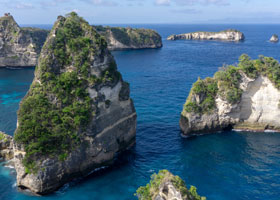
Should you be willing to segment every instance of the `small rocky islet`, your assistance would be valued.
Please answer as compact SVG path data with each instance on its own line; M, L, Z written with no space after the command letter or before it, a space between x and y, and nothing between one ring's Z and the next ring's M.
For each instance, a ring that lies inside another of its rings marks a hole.
M242 130L263 132L267 130L280 131L280 110L279 106L280 100L280 65L278 61L272 58L262 56L258 59L252 60L248 55L244 54L239 59L239 64L236 66L231 66L223 67L215 74L213 78L207 78L203 80L199 78L197 82L194 83L181 113L180 126L183 134L188 136L197 134L214 132L232 128Z
M162 170L157 174L153 174L151 177L151 181L145 186L139 187L135 195L137 196L139 200L206 200L206 197L201 197L203 196L198 195L197 190L195 186L191 186L189 190L185 183L179 176L175 176L167 170Z
M241 32L237 30L231 29L227 29L229 30L226 30L218 32L211 32L201 31L190 33L181 34L177 35L172 35L167 38L167 40L212 40L231 41L243 41L245 38L244 34Z
M270 39L270 42L274 43L278 43L279 42L279 38L278 35L275 34L274 33Z

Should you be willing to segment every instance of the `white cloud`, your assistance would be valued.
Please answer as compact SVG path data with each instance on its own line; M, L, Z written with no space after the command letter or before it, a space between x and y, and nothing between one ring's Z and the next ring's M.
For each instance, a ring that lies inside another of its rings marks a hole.
M6 1L2 2L3 5L8 8L13 9L31 9L35 8L32 4L16 0L17 1Z
M164 6L162 5L166 6L170 5L171 1L172 0L156 0L155 3L157 5Z
M230 5L229 0L155 0L155 4L158 5L168 5L175 4L181 6L194 5L198 4L205 5L217 5L221 6Z
M200 11L195 9L189 8L185 9L175 9L169 10L173 13L180 14L197 14L202 12Z
M82 0L88 3L90 3L97 6L109 6L107 7L116 6L120 5L116 2L111 0Z

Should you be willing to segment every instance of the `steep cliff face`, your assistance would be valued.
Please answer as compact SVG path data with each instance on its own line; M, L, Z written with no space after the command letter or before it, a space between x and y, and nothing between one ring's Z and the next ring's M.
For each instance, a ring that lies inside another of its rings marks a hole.
M0 67L18 67L35 66L42 46L49 31L39 29L25 28L20 28L12 16L5 16L0 18Z
M278 62L272 58L266 57L260 57L260 59L252 60L246 55L241 55L238 67L230 66L223 68L215 74L214 78L207 78L204 80L199 80L194 84L181 114L180 126L183 133L189 135L199 133L204 133L222 130L226 128L231 128L254 131L264 131L268 129L278 131L280 130L280 121L278 120L280 116L280 86L279 82L280 78L280 66Z
M191 186L189 190L187 188L184 182L180 177L176 176L175 176L168 171L166 170L161 170L158 174L154 174L151 179L150 183L145 186L141 187L137 190L137 195L139 200L206 200L206 198L198 195L195 187Z
M241 41L245 39L245 38L244 34L237 30L233 30L229 29L230 30L226 30L218 32L197 32L182 34L176 35L172 35L167 38L167 40L215 40L234 41Z
M18 125L15 135L14 153L15 167L17 174L17 187L30 189L33 193L44 194L54 191L68 181L76 177L85 176L93 170L97 168L111 163L118 153L125 150L135 143L136 123L136 114L133 103L129 96L129 85L123 81L121 75L117 70L115 62L107 47L106 41L84 20L75 13L70 13L65 17L59 16L48 37L41 52L35 72L35 77L29 91L21 103L18 113Z
M279 38L278 35L275 34L274 33L270 39L270 42L276 43L279 42Z
M118 50L137 49L158 48L162 48L162 39L161 37L156 31L148 29L137 29L129 28L111 27L95 26L94 28L103 36L104 36L108 44L109 51L110 50Z

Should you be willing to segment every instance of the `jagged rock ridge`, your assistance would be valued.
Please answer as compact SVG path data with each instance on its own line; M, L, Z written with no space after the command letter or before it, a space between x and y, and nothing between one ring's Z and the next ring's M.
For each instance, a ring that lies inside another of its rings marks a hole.
M20 28L12 16L8 15L10 16L5 16L0 18L0 67L22 67L35 66L41 49L47 36L48 32L47 30L38 29L32 28Z
M278 120L280 116L280 110L279 106L280 100L280 64L272 58L260 56L258 60L252 60L246 55L241 55L238 66L232 66L224 67L214 75L214 78L207 78L204 80L199 79L196 83L194 83L188 98L181 114L180 125L182 132L186 135L206 133L222 130L228 128L232 128L251 131L262 131L269 130L280 131L280 121Z
M214 40L233 41L241 41L245 39L245 37L243 33L237 30L229 29L230 30L226 30L218 32L204 32L202 31L190 33L176 35L172 35L167 38L167 40Z
M108 48L111 50L118 50L139 49L161 48L162 46L162 39L160 35L155 31L150 29L129 28L113 27L94 26L94 27L100 34L104 36L108 44Z
M197 189L193 186L192 185L188 190L185 183L179 176L175 176L168 171L166 170L162 170L157 174L152 175L150 183L145 186L143 186L138 189L136 194L139 200L206 200L206 198L202 197L197 194Z
M27 94L22 101L18 113L18 126L15 133L14 156L15 167L17 174L17 187L26 188L37 194L46 194L52 192L73 178L85 176L93 170L97 168L111 163L118 153L125 150L135 143L136 123L136 114L133 103L129 96L129 85L122 80L122 76L117 70L114 59L108 50L106 42L86 21L73 12L64 17L59 16L52 29L45 43L40 55L33 82Z

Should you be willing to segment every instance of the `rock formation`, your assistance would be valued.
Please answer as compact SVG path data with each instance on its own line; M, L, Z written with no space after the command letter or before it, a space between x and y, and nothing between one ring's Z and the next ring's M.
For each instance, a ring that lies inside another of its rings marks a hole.
M50 31L41 29L24 27L24 28L19 27L12 15L6 15L0 18L0 67L25 67L36 66L39 55L42 47ZM155 31L147 29L118 28L97 26L93 27L103 36L104 36L108 44L108 49L111 50L142 49L147 48L158 48L162 47L162 40L160 35Z
M130 28L112 27L94 26L97 31L102 35L104 36L108 44L109 51L110 50L119 50L138 49L157 48L161 48L162 46L162 39L161 37L156 31L148 29L138 29Z
M274 34L273 36L272 34L272 38L271 36L270 42L274 42L275 43L279 42L279 40L278 35Z
M245 39L245 37L243 33L237 30L234 30L230 29L228 30L221 31L219 32L197 32L182 34L176 35L172 35L167 38L167 40L214 40L233 41L241 41Z
M199 79L196 83L194 83L181 114L180 125L182 132L186 135L206 133L222 130L228 128L232 128L251 131L260 131L271 130L280 131L280 109L279 105L280 101L280 64L272 58L260 56L258 60L252 60L245 54L240 57L238 66L232 66L224 67L214 75L214 78L207 78L204 80Z
M54 191L67 182L77 177L86 176L95 169L111 163L118 154L131 146L135 143L136 123L136 114L133 103L129 96L129 85L122 80L122 76L117 70L113 56L108 52L106 41L83 19L73 12L64 17L59 16L48 37L41 52L35 72L35 77L29 91L20 104L18 115L18 126L15 133L14 156L15 167L17 174L17 187L26 188L37 194L46 194Z
M168 171L166 170L162 170L157 174L152 175L150 183L145 186L141 187L138 189L136 194L139 200L206 200L206 198L198 195L195 187L191 186L189 190L187 188L184 182L180 177L176 176L175 176Z
M0 132L0 159L5 160L9 160L13 158L14 157L13 150L13 137L6 134L2 132Z
M8 15L0 18L0 67L18 67L35 66L37 62L37 59L46 37L47 37L48 31L40 29L30 28L20 28L11 15Z

